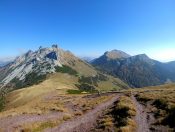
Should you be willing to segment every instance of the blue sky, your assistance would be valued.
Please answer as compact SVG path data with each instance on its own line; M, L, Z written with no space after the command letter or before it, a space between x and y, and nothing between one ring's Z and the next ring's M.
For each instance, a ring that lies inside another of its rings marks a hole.
M78 56L99 56L108 50L117 49L125 51L132 55L145 53L152 58L164 61L175 60L175 0L0 0L0 58L16 56L30 49L35 50L41 45L44 47L48 47L54 43L56 43L62 48L71 51Z

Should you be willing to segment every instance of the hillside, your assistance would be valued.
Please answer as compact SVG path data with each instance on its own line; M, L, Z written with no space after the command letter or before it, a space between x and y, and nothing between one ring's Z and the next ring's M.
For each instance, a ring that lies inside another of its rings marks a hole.
M45 131L49 132L51 131L55 132L60 131L72 132L74 130L79 132L84 131L89 132L93 131L97 132L104 131L119 131L123 132L128 131L133 132L140 131L138 132L147 131L174 131L175 129L173 124L174 122L174 95L175 85L173 84L159 86L153 87L147 87L140 89L134 89L124 90L117 93L105 93L100 95L96 94L78 93L80 94L70 94L66 93L67 89L75 86L70 84L77 80L74 76L70 77L68 74L64 74L64 78L58 81L56 78L58 78L63 75L57 73L48 80L39 84L39 85L23 89L13 91L7 95L7 103L5 108L0 114L0 130L3 131L9 130L12 131L35 131L33 132Z
M35 52L30 51L19 57L12 63L0 68L2 83L2 92L5 90L9 91L5 95L1 92L0 101L0 131L22 131L26 132L30 131L37 132L43 131L50 132L61 132L84 131L88 132L115 131L119 131L123 132L128 131L132 132L155 131L175 131L174 124L174 98L175 84L169 84L153 87L146 87L138 89L129 89L128 85L119 79L114 77L117 72L113 67L120 69L119 75L127 80L129 78L132 83L128 83L133 86L137 84L142 85L150 85L150 79L152 85L165 82L159 82L159 75L168 75L161 78L173 77L173 70L169 68L174 68L174 62L166 63L161 63L151 59L144 54L133 56L118 56L118 50L116 55L108 53L107 62L103 62L104 70L107 66L109 71L105 71L113 76L103 73L87 63L78 58L68 51L62 50L55 45L50 48L41 48ZM44 53L39 51L43 49ZM133 80L134 77L139 77ZM35 60L33 64L33 59Z
M54 45L50 48L44 48L40 47L37 51L29 51L23 55L16 58L15 61L5 66L0 68L0 78L1 82L0 99L0 115L0 119L7 118L10 116L21 117L21 120L26 117L26 120L32 120L34 115L40 115L45 116L47 121L48 116L46 116L49 113L51 117L56 116L53 114L63 112L65 112L65 119L67 115L76 115L76 112L72 113L72 107L67 109L66 102L69 98L73 101L75 96L71 94L76 94L76 104L80 99L84 102L81 103L85 105L88 99L83 99L81 93L88 94L93 93L97 93L97 91L107 91L114 90L127 89L129 86L119 79L106 74L104 74L94 68L94 67L75 56L69 51L65 51L62 49L57 47L57 45ZM97 100L91 101L90 107L93 107L97 104L106 100L108 97L104 98L98 97L99 101ZM80 109L93 109L88 106ZM57 98L60 98L60 103L58 103ZM38 117L40 121L43 120ZM31 115L31 118L27 117ZM7 126L13 126L12 124ZM66 110L70 109L70 111Z
M93 90L97 89L108 90L114 89L127 88L128 86L119 79L113 77L108 75L103 74L87 63L78 58L68 51L65 51L57 46L58 45L54 45L50 48L44 48L40 47L37 51L33 52L34 51L29 51L23 55L16 58L15 61L5 66L0 69L0 76L1 84L2 88L7 90L9 91L14 89L18 89L26 87L29 87L33 85L36 85L46 80L50 79L50 77L54 76L55 73L62 73L62 74L66 73L70 76L74 76L77 80L73 84L78 88L84 90ZM62 76L59 77L62 78Z
M118 77L122 80L127 83L132 87L141 87L157 85L163 84L168 82L172 82L175 81L175 72L174 70L175 66L173 62L167 63L163 63L150 59L147 55L143 54L132 56L126 58L122 57L124 58L111 59L110 57L105 56L106 52L105 54L98 58L93 61L92 62L93 65L105 72L114 76L114 77Z

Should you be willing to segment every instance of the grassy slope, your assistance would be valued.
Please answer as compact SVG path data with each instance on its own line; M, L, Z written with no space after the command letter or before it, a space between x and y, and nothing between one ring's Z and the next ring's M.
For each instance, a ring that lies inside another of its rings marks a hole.
M64 73L54 73L56 74L49 75L47 79L41 83L37 85L36 85L21 89L10 92L7 96L7 101L5 109L7 114L8 114L8 110L14 111L12 110L16 108L19 107L21 108L19 109L25 109L21 106L25 105L26 107L24 108L28 111L30 111L31 104L37 103L41 102L41 98L42 98L45 96L50 96L48 95L52 93L57 94L66 94L68 89L76 89L78 88L74 85L79 83L78 81L78 77L73 75L71 75ZM119 86L127 87L127 85L118 79L116 79L110 76L108 76L109 80L99 82L98 87L95 88L101 90L107 90L118 89L122 88ZM117 85L113 83L114 82L118 83L117 84ZM14 110L17 111L17 110L18 109Z
M19 106L31 101L34 99L49 93L49 92L53 92L66 93L64 92L68 89L76 89L78 88L74 85L79 83L78 81L78 77L80 76L89 77L93 77L98 75L99 73L96 69L87 63L74 56L74 55L69 52L64 52L59 56L64 56L59 58L64 60L60 60L64 65L68 66L74 70L78 73L78 76L71 75L65 74L59 72L55 74L48 75L46 80L36 85L30 86L28 88L16 90L12 92L7 95L7 102L6 109ZM110 79L109 80L103 81L98 82L98 86L94 86L96 89L101 90L105 90L119 89L124 87L126 88L128 87L125 83L118 79L114 79L114 78L110 76L106 76Z
M81 98L85 95L67 95L67 90L70 89L78 89L75 84L79 84L79 76L89 77L93 77L97 75L98 75L98 73L93 67L86 63L76 58L72 58L71 54L70 57L66 57L71 60L65 61L68 62L72 62L70 63L66 63L64 64L72 68L77 71L78 71L78 76L72 75L66 73L62 73L58 72L58 73L48 75L46 80L36 85L30 86L26 88L21 89L10 92L7 96L6 105L4 111L0 113L0 118L11 116L26 114L41 114L48 113L54 110L54 111L58 111L65 112L71 114L67 107L65 106L67 102L67 101L74 102L82 109L82 112L77 111L77 113L73 113L73 115L81 115L82 113L83 112L93 108L94 107L100 102L105 99L100 99L100 101L97 100L93 98L92 100ZM107 76L108 79L103 81L98 81L98 86L94 86L96 89L101 90L106 90L104 91L116 89L127 88L128 86L120 80L112 77L111 76Z
M155 125L159 125L168 126L172 129L166 128L170 131L173 131L173 128L175 131L175 125L174 127L175 121L175 84L167 84L165 85L158 86L152 87L146 87L142 89L138 90L135 90L139 93L136 96L138 101L139 101L146 105L147 106L151 106L150 109L151 112L154 113L154 116L156 120L155 123ZM152 129L155 129L156 126L153 126Z
M65 90L68 89L76 89L75 85L74 87L75 82L77 82L77 78L73 76L66 74L57 73L49 77L48 79L41 83L37 85L36 85L26 88L18 90L12 92L7 95L7 102L9 102L6 106L6 108L16 107L24 104L28 102L33 100L34 99L49 93L52 92L58 92L59 90L59 93L65 93Z
M84 113L82 112L91 109L98 104L96 103L98 102L102 102L97 99L92 98L92 100L83 98L81 97L85 95L68 95L66 94L68 89L77 89L74 84L78 83L78 77L69 75L67 74L60 73L56 73L48 77L48 79L40 84L27 88L14 91L8 94L7 99L7 104L4 112L0 113L0 117L5 117L10 115L14 116L15 115L26 113L32 113L39 114L46 113L52 110L53 109L57 111L62 111L67 112L67 108L65 107L65 103L67 103L67 101L73 102L73 104L78 106L78 110L80 109L83 111L76 111L78 112L73 114L76 115L80 115ZM159 86L153 87L148 87L141 89L132 89L132 91L137 92L139 93L140 97L142 97L151 100L153 102L158 99L162 99L166 101L170 109L175 105L174 99L175 97L175 84L168 84L166 85ZM101 85L105 87L97 87L100 89L113 87L109 83L109 81L105 82L100 82L99 86ZM168 112L168 114L160 115L160 116L164 118L160 120L167 119L169 114L174 114ZM125 102L126 98L121 102L127 104L127 103L131 104L129 101ZM115 79L111 77L112 78L109 79L112 83ZM60 99L55 98L55 99L49 98L51 97L60 97ZM108 124L106 125L111 125L108 121L108 119L106 119ZM128 129L128 127L124 127L123 129ZM48 101L43 101L43 99L45 99ZM158 119L159 123L161 122ZM106 96L105 98L102 100L105 100ZM160 114L162 113L157 113Z

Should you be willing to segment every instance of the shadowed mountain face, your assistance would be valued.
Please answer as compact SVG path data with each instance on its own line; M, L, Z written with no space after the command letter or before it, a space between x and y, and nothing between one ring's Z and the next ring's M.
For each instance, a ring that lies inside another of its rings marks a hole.
M93 65L110 74L116 77L118 77L129 84L132 87L142 87L156 85L163 84L167 82L175 81L175 70L174 72L175 67L175 63L173 62L167 63L163 63L150 59L147 55L143 54L129 57L123 57L115 59L112 59L106 56L105 57L106 52L104 55L99 58L94 60L92 63Z

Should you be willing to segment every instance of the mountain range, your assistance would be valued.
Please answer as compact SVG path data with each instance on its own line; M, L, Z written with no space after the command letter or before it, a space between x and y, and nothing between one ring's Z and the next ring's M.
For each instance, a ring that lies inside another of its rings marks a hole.
M175 66L175 60L174 62L164 63L154 60L150 58L145 54L143 54L132 56L128 55L128 54L118 50L113 50L109 52L106 52L100 57L92 61L91 64L101 70L115 77L118 77L132 87L137 87L137 88L141 87L158 85L166 83L175 81L175 70L174 72Z
M92 66L88 63L75 56L69 51L65 51L57 46L58 45L52 45L52 47L48 48L44 48L40 47L37 51L32 51L30 50L26 53L18 57L12 62L3 67L0 68L0 82L1 88L5 88L9 90L17 89L31 86L37 84L38 84L48 79L53 75L56 73L61 73L61 76L66 73L70 76L74 76L76 78L75 85L77 88L90 90L88 89L101 89L106 88L111 89L126 88L129 86L117 78L115 78L109 75L104 74L97 70ZM58 80L59 82L59 77Z
M123 132L128 131L132 132L153 131L174 131L175 104L174 100L175 96L175 84L166 84L175 81L175 62L164 63L151 59L145 54L143 54L132 56L120 50L114 50L106 52L100 57L89 62L83 60L77 57L69 51L63 50L55 44L47 48L40 47L35 51L30 50L24 54L18 57L13 61L1 67L0 68L0 131L51 131L55 132L62 131L70 132L75 131L79 132L84 131L88 132L93 131L99 132L104 131L119 131ZM166 85L151 87L154 85L158 85L160 84L164 84Z
M16 89L31 86L39 83L43 81L48 79L48 76L58 72L65 73L76 76L77 80L78 80L75 85L79 88L96 89L103 87L102 89L107 86L109 90L110 89L123 88L127 88L128 86L138 88L142 87L158 85L167 83L175 81L175 63L174 61L166 63L159 62L150 58L145 54L141 54L132 56L122 51L118 50L107 51L103 55L98 58L89 61L86 57L82 59L78 58L69 51L66 51L60 48L56 44L49 48L44 48L40 47L37 51L32 51L30 50L26 53L18 57L12 62L10 62L0 68L0 84L1 88ZM103 86L99 84L103 82Z

